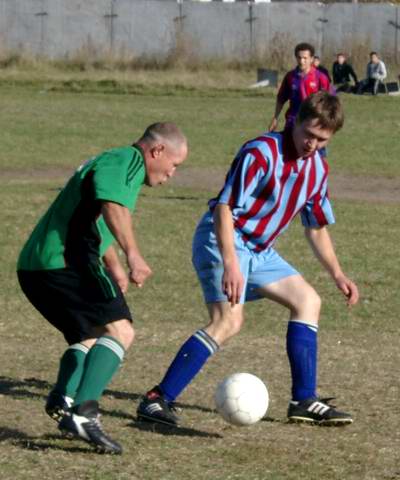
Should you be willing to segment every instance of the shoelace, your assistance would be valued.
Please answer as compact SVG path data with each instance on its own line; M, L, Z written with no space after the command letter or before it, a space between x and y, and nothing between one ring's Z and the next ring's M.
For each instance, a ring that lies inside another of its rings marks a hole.
M318 398L318 401L325 404L331 408L336 408L336 406L331 404L330 402L333 400L335 400L336 397L328 397L324 398Z
M100 420L101 415L99 413L95 418L91 419L92 421L91 423L95 425L100 432L105 436L106 436L105 432L104 431L101 423Z

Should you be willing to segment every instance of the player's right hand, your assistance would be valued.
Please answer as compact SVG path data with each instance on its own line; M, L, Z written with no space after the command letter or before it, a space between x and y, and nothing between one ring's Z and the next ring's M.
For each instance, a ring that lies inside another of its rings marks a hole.
M222 290L226 295L232 307L239 303L243 291L244 283L244 279L242 274L238 262L229 266L225 266L224 273L222 279Z
M137 255L132 258L128 258L128 266L130 270L129 273L129 278L130 282L136 284L140 288L142 287L145 281L148 277L152 275L152 271L145 261L141 256Z
M268 131L272 132L276 130L278 125L278 121L277 118L274 117L271 122L269 126Z

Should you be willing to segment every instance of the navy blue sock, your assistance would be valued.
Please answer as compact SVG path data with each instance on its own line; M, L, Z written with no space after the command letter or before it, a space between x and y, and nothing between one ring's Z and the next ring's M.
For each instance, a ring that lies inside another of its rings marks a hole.
M211 355L217 352L219 347L215 341L203 330L199 330L184 343L171 364L159 386L165 398L168 402L174 401L192 380L201 369Z
M294 321L289 321L287 333L287 352L289 359L291 369L292 381L292 400L299 401L307 399L316 396L317 366L317 326L313 324L307 324Z

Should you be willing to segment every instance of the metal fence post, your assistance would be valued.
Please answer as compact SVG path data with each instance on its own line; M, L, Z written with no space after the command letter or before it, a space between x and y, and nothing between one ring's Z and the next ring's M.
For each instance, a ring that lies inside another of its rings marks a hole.
M45 45L45 19L48 15L48 14L44 9L44 4L43 0L41 2L41 11L37 13L33 14L40 19L40 44L39 48L40 52L40 55L44 55Z
M114 47L114 19L119 16L115 13L114 6L114 0L111 0L110 7L110 12L109 14L105 14L104 17L109 24L110 50L113 51Z

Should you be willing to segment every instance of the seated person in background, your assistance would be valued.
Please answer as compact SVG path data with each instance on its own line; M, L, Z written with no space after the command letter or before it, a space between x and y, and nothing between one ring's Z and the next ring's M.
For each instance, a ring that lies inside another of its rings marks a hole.
M319 56L315 55L314 58L313 63L314 67L324 74L326 75L326 76L329 80L331 83L331 78L328 69L321 65L321 60Z
M345 53L338 53L336 61L333 64L332 69L333 81L336 91L339 92L351 93L356 91L358 86L358 81L357 76L352 66L347 63ZM354 81L354 86L350 84L352 78Z
M387 76L386 66L382 60L381 60L376 52L370 52L370 62L367 64L366 79L362 80L359 85L358 92L356 93L362 94L367 91L372 93L374 95L378 94L378 89L379 85Z

